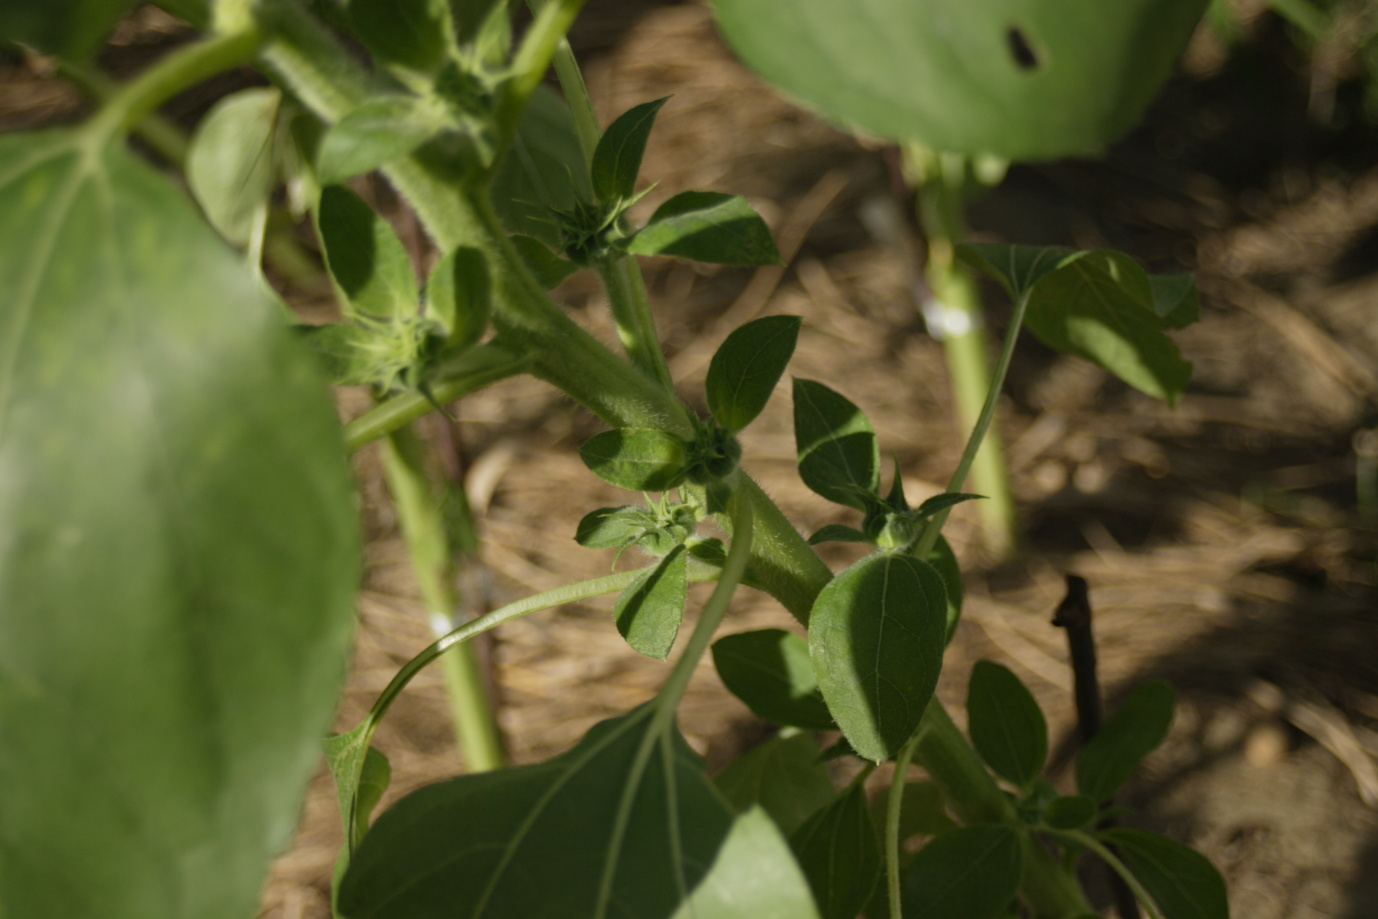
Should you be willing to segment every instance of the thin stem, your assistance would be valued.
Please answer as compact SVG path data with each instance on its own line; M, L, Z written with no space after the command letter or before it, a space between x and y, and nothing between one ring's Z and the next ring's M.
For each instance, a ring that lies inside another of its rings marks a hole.
M553 64L571 113L577 139L585 162L591 163L601 132L597 117L581 71L568 40L562 38L554 52ZM528 0L528 6L538 14L552 0Z
M673 391L673 383L649 306L648 298L640 268L635 256L624 255L601 267L599 273L607 292L618 336L633 363L667 390Z
M1029 302L1029 296L1026 292L1016 303L983 405L956 469L947 486L948 491L956 491L960 489L970 471L983 441L991 425ZM950 511L946 509L935 516L927 526L915 550L915 556L925 559L933 547Z
M150 112L133 127L134 133L172 166L181 169L185 162L188 146L188 140L174 123L155 112ZM120 89L120 85L93 66L81 62L63 59L58 62L58 73L68 79L91 98L102 103L116 95Z
M1110 849L1090 834L1079 830L1069 831L1050 831L1050 834L1086 848L1108 865L1124 882L1153 919L1164 919L1152 897L1128 868Z
M558 46L562 42L585 0L547 0L538 10L512 60L511 67L514 77L499 106L497 114L499 126L506 131L515 130L517 122L531 95L544 77Z
M126 133L170 98L203 80L252 60L260 45L262 36L257 26L252 24L238 30L219 35L182 47L166 56L110 96L101 112L89 123L88 130L95 136L107 137L119 133Z
M887 793L884 849L888 902L890 919L902 919L899 853L899 829L908 768L925 730L922 722L913 737L902 746L896 758L893 776ZM939 703L933 700L930 707Z

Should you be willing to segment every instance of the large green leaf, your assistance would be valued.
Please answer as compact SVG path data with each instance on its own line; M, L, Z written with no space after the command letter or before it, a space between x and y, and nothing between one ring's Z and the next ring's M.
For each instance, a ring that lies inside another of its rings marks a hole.
M713 644L712 653L715 666L725 686L740 699L760 718L780 724L815 730L832 730L836 727L823 701L809 657L808 645L803 638L781 629L766 629L725 636Z
M810 380L795 378L793 388L795 436L800 477L810 489L831 501L863 510L869 508L866 496L875 494L879 486L879 449L874 430L863 412L845 397L823 384Z
M383 319L405 319L417 316L419 301L416 278L409 256L391 225L357 195L344 186L334 185L323 189L317 211L317 227L331 277L342 300L341 307L347 315L360 314Z
M0 38L29 44L41 51L69 58L85 58L97 50L112 26L135 4L133 0L6 0L0 7Z
M1034 697L1014 673L1002 665L986 660L979 660L973 667L968 687L967 705L969 721L968 731L977 750L988 765L999 775L1023 790L1040 774L1047 752L1048 741L1046 721Z
M176 189L125 150L66 132L0 139L0 616L0 786L12 790L0 811L0 913L8 917L222 917L240 919L254 910L268 859L288 842L343 676L359 569L358 527L338 423L313 359L292 336L256 281Z
M889 758L911 737L936 686L945 646L946 606L943 579L930 564L906 555L877 554L863 559L838 575L820 592L809 617L809 642L812 662L828 709L857 754L878 763Z
M656 566L639 577L621 592L614 606L614 618L618 629L631 647L640 653L658 660L665 660L674 644L683 615L687 595L686 548L679 544L662 558Z
M761 808L753 808L737 817L709 872L675 914L673 919L820 919L807 882L779 829Z
M1013 297L1029 296L1026 325L1048 347L1090 360L1145 393L1173 403L1184 393L1193 365L1182 359L1177 347L1162 331L1166 328L1180 328L1197 320L1198 312L1194 283L1185 275L1151 278L1130 256L1110 250L1076 251L1054 247L1007 246L987 244L960 247L964 260L1000 280Z
M743 266L780 264L780 257L769 228L744 198L716 192L686 191L672 197L656 210L646 225L627 241L627 251L634 254L671 256L703 262Z
M786 737L777 734L728 765L713 779L717 789L738 813L759 805L768 813L784 833L792 834L814 813L829 804L836 796L826 763L814 740L805 733Z
M728 430L735 433L748 425L765 407L794 351L802 320L798 316L780 315L761 318L745 324L729 334L712 357L705 384L709 409L715 420Z
M865 792L861 784L855 784L835 801L815 814L791 836L790 843L813 891L822 919L855 919L870 898L881 875L882 859L875 826L872 821Z
M977 4L963 0L854 0L848 4L830 0L713 0L719 24L732 48L760 75L837 122L886 139L919 142L934 149L971 154L992 153L1010 159L1048 158L1094 152L1131 127L1167 76L1208 0L989 0Z
M1103 833L1104 840L1115 846L1117 855L1153 898L1164 919L1229 919L1229 909L1226 885L1219 872L1206 857L1187 846L1160 835L1128 828L1114 828Z
M732 833L733 817L704 775L701 762L676 731L659 726L654 704L595 726L572 751L542 763L456 778L420 789L400 801L379 818L356 851L338 894L339 911L350 919L395 919L541 917L545 919L669 919L704 879ZM752 913L722 908L707 915L751 919Z
M905 870L901 897L906 919L993 919L1002 916L1018 890L1023 868L1023 854L1018 831L1006 824L986 824L958 828L937 836L916 855Z

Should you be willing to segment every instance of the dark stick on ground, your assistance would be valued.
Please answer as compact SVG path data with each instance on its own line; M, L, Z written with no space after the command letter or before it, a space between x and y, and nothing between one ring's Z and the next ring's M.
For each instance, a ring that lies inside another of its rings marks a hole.
M1074 694L1078 720L1078 736L1083 746L1100 731L1103 720L1102 702L1097 673L1097 661L1087 581L1079 576L1069 573L1066 577L1067 593L1055 611L1052 624L1066 630L1074 678ZM1107 871L1117 910L1122 919L1141 919L1138 904L1131 890L1119 875ZM1104 825L1109 825L1113 820L1107 820Z

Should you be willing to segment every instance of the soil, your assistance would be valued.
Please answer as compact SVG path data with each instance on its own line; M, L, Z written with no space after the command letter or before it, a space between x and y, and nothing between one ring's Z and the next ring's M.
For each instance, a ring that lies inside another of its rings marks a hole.
M983 551L972 511L960 508L946 530L967 570L965 618L947 658L940 694L958 715L971 662L986 656L1015 668L1047 711L1057 745L1057 781L1066 784L1074 721L1064 634L1049 624L1068 572L1088 579L1096 618L1101 675L1110 706L1145 678L1169 679L1180 697L1177 723L1125 797L1135 822L1198 846L1226 874L1235 917L1378 917L1378 623L1374 622L1378 454L1378 124L1363 117L1362 79L1341 60L1305 59L1270 16L1250 15L1233 50L1203 31L1142 128L1097 159L1019 167L970 209L975 239L1122 248L1156 271L1195 271L1202 296L1202 322L1173 336L1196 368L1188 394L1173 408L1139 395L1092 366L1022 342L1000 418L1024 535L1017 559L995 565ZM689 404L699 404L708 357L726 332L758 314L789 313L805 317L792 374L828 382L864 408L901 466L910 500L940 491L960 448L942 355L916 308L916 240L880 242L869 229L878 210L907 208L889 150L861 143L777 96L734 60L717 37L703 3L591 1L573 36L604 123L633 104L667 95L642 173L657 184L646 206L689 188L744 193L772 224L788 266L750 270L645 260L647 282L675 376ZM452 446L486 539L467 594L478 609L610 570L610 553L578 549L571 538L583 513L624 498L588 475L574 451L599 425L541 383L518 379L459 403L457 434L433 425L436 441ZM565 750L592 725L651 696L666 665L636 656L616 634L605 602L558 609L504 625L488 646L511 760L531 763ZM358 648L338 726L351 727L399 665L430 641L374 458L358 458L370 542ZM272 919L328 917L328 881L341 837L332 787L323 773L312 786L295 846L276 863L262 906ZM394 767L389 799L462 769L438 675L422 674L376 737ZM780 396L744 437L747 465L804 533L841 519L796 478L788 399ZM715 769L768 734L703 665L682 708L684 733ZM0 84L0 124L11 129L75 116L77 97L34 64L7 64ZM613 340L596 285L575 277L556 293L561 304L606 340ZM795 625L767 596L742 592L726 629ZM138 49L164 41L155 16L105 57L125 67ZM988 326L998 336L1009 308L990 288ZM343 392L342 412L361 412L365 394ZM303 310L321 309L320 292L295 297ZM205 94L179 103L189 113L205 106ZM827 556L836 567L854 557L843 548Z

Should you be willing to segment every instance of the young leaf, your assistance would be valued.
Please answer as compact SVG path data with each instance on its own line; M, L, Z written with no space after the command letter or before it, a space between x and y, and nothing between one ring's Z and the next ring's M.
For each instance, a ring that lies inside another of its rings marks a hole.
M831 802L836 794L825 762L812 738L804 733L788 737L774 736L727 766L713 781L717 789L736 812L743 812L758 804L767 812L786 836L796 831L808 817Z
M332 385L371 385L379 382L374 373L374 360L367 350L374 334L361 326L344 323L332 323L318 326L297 326L296 330L309 349L321 358L325 373Z
M600 508L584 516L578 524L575 539L579 545L595 549L620 548L633 542L641 536L646 529L645 510L636 506Z
M265 218L276 176L273 159L274 131L281 102L280 90L267 88L250 88L221 99L198 125L189 145L186 168L188 186L212 225L232 244L242 247L248 243L256 225Z
M857 754L876 763L891 758L912 735L935 688L945 645L945 597L942 579L930 565L911 556L879 554L864 559L839 574L819 594L809 617L809 642L811 658L827 707Z
M936 837L917 853L904 872L901 896L905 919L995 919L1003 913L1018 891L1023 869L1023 854L1018 832L1006 824L985 824L958 828Z
M779 829L763 809L753 808L737 816L708 873L670 919L820 919L806 880Z
M435 73L446 59L451 26L447 0L347 0L346 7L356 35L382 62L422 74Z
M836 728L821 695L809 656L808 644L797 635L780 629L766 629L725 636L712 645L714 664L725 686L763 720L810 730L832 730Z
M608 128L598 142L591 164L591 174L594 193L601 202L623 201L633 197L644 151L658 111L668 101L668 97L638 105L619 116Z
M864 543L868 543L872 541L864 532L855 528L843 525L827 524L809 537L808 541L809 545L816 545L827 541Z
M510 232L535 237L552 248L561 245L560 232L550 217L551 212L572 210L577 201L591 199L592 191L588 173L569 109L564 101L552 90L541 85L532 95L520 121L508 155L499 163L490 186L490 198L504 227Z
M790 838L790 844L812 890L822 919L855 919L870 898L881 876L882 860L875 827L872 822L865 792L860 784L855 784L831 804L814 814Z
M1063 247L998 244L965 243L957 245L957 253L960 259L973 269L989 276L999 282L1013 302L1020 300L1044 277L1063 266L1074 251Z
M407 253L391 226L356 194L342 186L334 185L323 189L317 212L317 227L329 271L342 299L342 308L347 315L365 315L377 318L398 319L416 316L419 309L416 279Z
M364 725L349 732L327 737L324 748L327 765L335 781L340 810L346 834L346 852L362 838L367 829L371 815L390 783L391 767L386 755L363 743Z
M799 317L780 315L758 319L741 326L728 336L712 357L706 379L706 393L709 410L717 422L730 432L735 433L746 427L764 408L793 353L802 321Z
M234 918L254 914L269 859L285 847L339 694L353 623L359 568L358 514L335 411L313 359L285 327L281 310L182 192L119 143L100 147L88 133L61 132L0 137L0 477L0 644L6 661L0 668L0 783L24 793L6 795L0 851L0 910L6 917L99 916L114 919Z
M579 270L579 266L555 254L540 240L533 237L518 234L511 237L511 241L522 261L545 290L552 290L570 276Z
M1121 0L1112 6L1094 1L1078 5L1072 18L1065 2L934 0L868 0L864 17L838 0L717 0L713 5L722 32L737 55L762 77L831 120L888 141L916 141L932 149L972 155L993 154L1012 160L1050 159L1095 152L1133 126L1168 75L1207 4L1206 0Z
M1191 848L1176 841L1153 833L1127 828L1113 828L1101 834L1104 841L1115 846L1118 857L1153 898L1164 919L1229 919L1229 910L1226 885L1219 872L1206 857Z
M934 567L942 578L946 594L946 643L951 642L960 619L964 596L964 586L960 566L950 545L943 536L939 535L932 551L924 560Z
M317 153L316 166L319 182L328 185L340 183L354 176L369 172L410 153L435 136L445 124L431 106L416 96L395 94L372 97L363 102L326 130Z
M649 429L626 429L600 433L589 439L580 449L580 454L586 466L604 481L625 489L637 491L665 491L682 480L686 457L685 444L673 435Z
M1143 684L1106 720L1100 731L1086 745L1077 757L1076 776L1078 790L1098 803L1105 801L1126 781L1144 758L1161 744L1166 737L1174 715L1175 693L1170 685L1161 681L1151 681Z
M686 551L683 545L678 545L662 558L656 567L640 576L622 591L614 605L614 617L619 632L633 649L644 655L659 660L665 660L674 643L683 614L687 594Z
M985 499L984 495L952 492L945 492L925 500L916 511L916 515L922 518L931 517L942 511L967 501Z
M1002 665L986 660L979 660L974 664L968 687L967 703L969 722L968 731L979 754L996 773L1024 791L1040 773L1046 758L1048 742L1046 721L1034 697L1014 673Z
M762 219L743 198L715 192L688 191L674 196L656 209L647 225L631 237L625 249L632 254L672 256L696 261L743 266L780 264L780 257L769 229Z
M452 349L463 350L477 343L486 329L491 309L491 285L487 265L481 252L475 248L461 246L440 261L431 272L424 289L425 315L441 323L448 333L447 343Z
M869 421L857 406L833 390L818 382L796 378L793 385L795 435L800 477L810 489L828 500L861 510L867 510L867 502L860 496L875 493L879 486L879 450L874 431Z
M708 872L733 827L733 818L704 775L701 760L672 727L666 737L651 704L595 726L571 751L546 762L460 777L418 789L382 814L362 841L339 888L339 912L354 919L448 919L455 916L549 917L556 919L597 916L673 916L684 892L695 890ZM750 915L728 910L721 916L745 919Z

